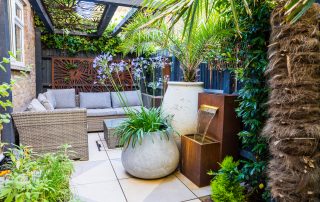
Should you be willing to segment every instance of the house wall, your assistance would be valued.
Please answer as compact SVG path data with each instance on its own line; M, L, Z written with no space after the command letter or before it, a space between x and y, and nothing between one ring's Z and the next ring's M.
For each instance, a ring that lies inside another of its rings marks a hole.
M11 65L12 73L11 71L12 77L16 82L13 89L13 111L21 111L25 109L30 102L36 95L36 91L35 68L35 30L33 14L29 1L23 0L24 4L24 62L27 67L28 71L24 74L20 71L21 67L16 67L18 66Z

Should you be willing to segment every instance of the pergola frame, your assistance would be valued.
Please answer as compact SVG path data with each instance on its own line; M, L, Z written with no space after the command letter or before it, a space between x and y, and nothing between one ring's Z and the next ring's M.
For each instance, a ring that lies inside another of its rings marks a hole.
M116 35L122 31L122 27L126 25L139 9L141 4L142 0L83 0L83 1L96 3L105 4L106 6L97 28L97 33L89 33L71 30L69 34L74 35L94 37L100 37L103 33L109 24L118 6L133 7L130 11L125 17L115 28L112 33L112 37ZM37 14L44 24L46 28L50 33L63 34L63 30L55 28L52 20L46 8L41 0L28 0Z

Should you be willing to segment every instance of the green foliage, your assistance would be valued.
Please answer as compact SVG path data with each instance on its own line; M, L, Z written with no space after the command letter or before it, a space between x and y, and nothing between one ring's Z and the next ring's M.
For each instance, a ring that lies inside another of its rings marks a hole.
M111 37L108 33L104 33L101 37L97 38L97 37L76 36L72 35L50 34L41 34L41 40L45 48L53 49L64 50L70 55L74 55L79 52L90 53L94 53L109 52L113 54L117 54L120 53L119 45L121 41L119 37Z
M9 150L8 155L12 161L10 165L11 172L7 175L0 192L0 201L9 202L15 201L18 202L29 202L36 201L40 202L51 201L69 201L72 197L69 183L71 175L73 171L73 163L68 157L68 145L64 145L61 149L61 151L55 154L47 154L39 156L33 154L31 150L27 147L22 146Z
M146 109L142 107L140 112L134 110L128 111L128 119L124 122L118 127L117 127L114 134L120 137L120 145L127 145L131 142L134 148L137 143L141 143L145 135L149 135L153 132L158 132L158 131L162 132L163 137L168 138L167 130L171 129L170 121L171 117L165 116L160 108L156 108Z
M218 202L245 202L244 189L240 184L241 181L239 177L240 175L240 171L238 170L239 162L234 162L232 157L231 156L227 156L223 161L220 166L221 166L220 170L216 173L215 173L211 171L207 174L215 176L214 177L211 183L212 196L211 194L211 196L213 201Z
M286 21L288 21L292 24L298 21L306 12L316 1L317 0L307 0L303 1L295 0L289 0L284 7L284 8L286 11L285 13Z
M143 5L147 7L152 8L155 13L155 17L149 21L143 26L147 26L156 22L160 20L164 20L168 16L170 16L172 20L169 22L170 30L173 29L176 24L183 19L185 20L183 31L183 36L197 31L193 28L201 21L209 19L210 17L216 10L218 8L220 9L219 13L221 14L230 11L232 11L230 16L233 20L235 25L236 31L240 32L236 8L235 7L236 2L240 2L250 16L251 14L247 0L243 0L239 1L235 0L182 0L178 1L174 0L144 0ZM188 37L191 42L193 40Z
M12 80L11 83L1 83L0 88L0 108L5 109L12 107L13 107L12 103L9 98L14 82ZM2 114L0 114L0 133L3 128L3 124L9 123L10 121L10 114L6 113ZM10 58L3 58L1 62L0 60L0 71L6 71L6 69L4 66L5 64L9 64L10 62ZM14 58L14 55L11 53L13 52L9 52L10 57ZM0 144L1 142L1 133L0 135ZM1 150L1 145L0 147L0 152Z
M147 13L142 13L137 15L133 22L129 24L125 31L125 38L122 46L125 53L135 51L138 53L144 53L145 50L149 50L150 46L159 47L163 49L166 49L174 55L180 62L184 77L184 81L193 82L196 80L196 75L198 67L204 60L208 52L213 48L219 45L219 43L223 38L234 34L233 29L229 29L230 21L227 17L221 16L219 12L212 12L209 18L205 21L198 22L196 26L193 26L193 32L186 33L187 37L183 37L180 32L170 32L165 21L158 22L141 28L148 21L153 18L153 14Z
M241 48L240 52L246 60L244 62L244 67L236 70L237 77L241 82L243 87L239 92L240 103L236 113L240 116L246 129L238 134L242 143L242 149L246 150L252 153L255 159L242 160L241 178L249 188L249 196L261 198L264 196L268 196L268 190L265 189L267 182L266 168L269 157L267 142L260 134L267 117L267 109L265 104L268 98L268 89L264 74L265 69L268 65L267 52L267 45L269 34L269 16L274 6L272 1L262 1L256 2L253 0L248 1L249 5L254 5L252 11L252 18L248 18L244 11L240 9L239 12L239 24L243 29L241 43Z

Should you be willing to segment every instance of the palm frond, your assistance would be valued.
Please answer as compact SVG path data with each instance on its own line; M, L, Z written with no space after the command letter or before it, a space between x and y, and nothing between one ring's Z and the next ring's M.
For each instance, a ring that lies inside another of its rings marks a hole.
M286 21L291 23L292 24L298 21L306 12L312 5L314 2L315 4L315 0L289 0L284 7L285 11L286 9L285 15Z

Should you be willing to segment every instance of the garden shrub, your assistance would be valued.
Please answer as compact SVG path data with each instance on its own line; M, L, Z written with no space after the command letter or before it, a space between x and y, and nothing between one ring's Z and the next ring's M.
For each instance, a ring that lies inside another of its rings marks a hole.
M216 173L215 173L211 171L207 174L211 175L215 175L211 183L211 187L212 193L211 197L213 201L218 202L240 202L245 201L244 190L244 186L243 188L240 184L240 179L239 177L240 173L238 169L239 162L235 162L233 161L233 157L229 156L227 156L223 161L221 164L221 169Z
M40 202L49 201L68 201L72 199L72 194L69 186L70 177L73 171L73 163L68 157L68 146L66 145L62 147L60 152L52 154L36 155L27 147L22 146L9 150L8 154L12 162L9 165L11 171L7 176L0 190L0 201L8 202L15 201L27 202L36 201Z

